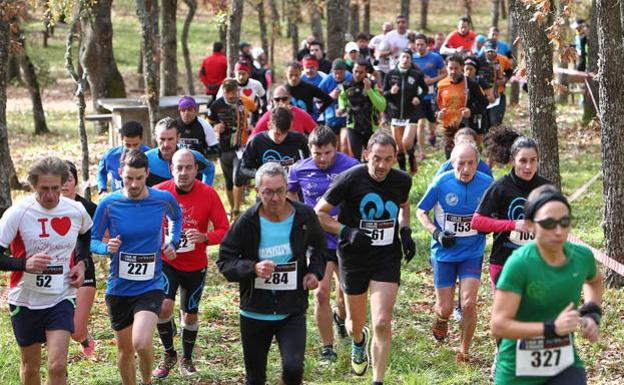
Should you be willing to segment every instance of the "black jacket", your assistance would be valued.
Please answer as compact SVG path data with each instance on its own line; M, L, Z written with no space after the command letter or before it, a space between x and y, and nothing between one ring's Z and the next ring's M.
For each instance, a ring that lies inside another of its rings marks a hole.
M275 291L258 289L254 289L254 281L256 277L254 266L259 260L258 251L260 240L260 226L259 209L262 203L258 202L243 213L232 225L221 242L218 257L216 263L220 271L229 282L239 282L240 298L240 308L249 311L267 314L283 314L302 313L306 311L308 304L308 291L302 288L303 277L309 273L313 273L320 281L323 277L325 271L327 254L325 234L313 209L301 203L288 200L295 210L290 239L290 243L294 259L297 263L297 289L290 291Z
M388 105L386 110L392 118L417 120L421 117L421 107L412 105L412 97L418 97L421 103L425 95L427 95L428 89L424 79L424 73L418 69L413 67L402 73L398 68L389 71L384 80L383 94L386 98ZM394 84L399 85L399 91L396 95L389 92Z

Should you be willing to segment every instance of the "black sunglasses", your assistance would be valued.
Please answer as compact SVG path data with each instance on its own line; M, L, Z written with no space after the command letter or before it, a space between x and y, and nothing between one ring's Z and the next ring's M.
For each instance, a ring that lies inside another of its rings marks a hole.
M555 229L554 228L558 225L559 225L563 228L568 228L571 224L571 220L570 216L565 216L557 220L553 218L548 218L537 221L534 222L538 223L542 228L549 230Z
M289 100L290 98L286 96L284 97L274 97L273 100L277 102L284 102Z

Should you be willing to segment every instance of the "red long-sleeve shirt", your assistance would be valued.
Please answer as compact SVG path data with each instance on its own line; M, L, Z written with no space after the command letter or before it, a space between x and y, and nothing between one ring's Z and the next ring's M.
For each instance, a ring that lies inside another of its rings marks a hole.
M472 218L471 223L471 228L484 233L496 233L507 232L515 230L515 220L509 220L495 219L481 214L475 213Z
M222 52L214 52L212 55L208 56L204 59L200 68L199 75L200 80L204 85L206 89L206 93L212 95L216 95L221 84L227 75L227 58Z

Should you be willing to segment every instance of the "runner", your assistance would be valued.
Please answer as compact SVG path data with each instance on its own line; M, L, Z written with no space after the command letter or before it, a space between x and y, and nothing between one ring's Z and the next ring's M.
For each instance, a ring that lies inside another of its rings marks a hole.
M535 234L535 241L516 250L508 260L498 281L493 305L491 326L493 336L502 339L496 359L495 384L526 384L579 385L587 383L586 371L574 345L574 332L581 326L581 335L592 343L597 341L601 316L602 278L591 251L583 246L565 241L570 231L570 206L566 198L552 185L545 185L534 190L529 196L525 210L525 220L529 231ZM578 308L582 290L585 303Z
M387 32L384 39L390 46L391 56L391 60L389 64L391 69L396 67L399 61L399 57L403 51L408 48L408 34L414 31L408 30L408 25L407 18L403 15L399 15L395 17L396 29L393 29Z
M180 132L178 126L173 118L166 117L158 121L154 129L154 135L157 143L157 147L150 150L145 153L149 161L149 172L147 177L146 184L150 187L172 178L171 169L171 160L174 154L180 147ZM212 185L215 172L214 164L203 156L200 152L191 150L200 165L201 177L202 181L208 185Z
M358 161L362 161L362 152L374 131L378 129L379 125L379 116L386 108L386 100L380 93L375 83L367 75L367 71L368 63L363 59L355 63L352 81L344 81L338 101L338 108L336 115L342 115L347 114L347 134L349 146L353 156Z
M494 83L495 97L498 99L488 107L488 112L490 124L494 126L500 125L503 121L506 109L506 100L505 89L507 81L513 76L513 70L511 67L511 62L509 58L496 52L497 44L495 40L487 40L484 45L484 54L482 57L482 62L487 62L494 70Z
M115 191L122 188L122 179L119 173L119 160L123 151L129 149L137 149L144 153L151 148L142 143L143 135L143 127L139 122L133 121L128 121L122 125L119 131L121 145L110 149L102 155L98 165L97 177L98 189L98 193L101 195L107 192L107 187L108 177L110 174L111 180L111 191Z
M235 64L234 70L235 78L237 82L239 96L244 96L252 100L255 104L256 108L252 113L249 123L253 126L257 121L260 115L266 110L266 106L263 103L266 92L261 83L254 79L250 78L251 68L251 62L240 61ZM223 96L223 84L216 97L219 98Z
M117 365L123 385L136 385L135 351L139 358L139 366L142 385L152 384L151 377L153 358L152 338L155 330L163 299L163 282L161 253L165 258L172 259L176 257L175 250L179 246L182 223L182 213L176 201L169 192L157 190L146 186L148 171L148 157L135 149L124 153L120 165L124 185L123 189L105 197L99 204L95 215L91 249L94 253L110 256L110 270L107 285L106 300L111 326L114 332L117 345ZM162 227L162 219L166 215L172 222L171 241L163 244ZM102 240L107 230L110 238L106 244Z
M464 142L469 142L477 144L477 136L476 132L472 129L468 127L465 127L458 130L455 134L454 138L454 142L457 144ZM453 165L450 158L443 163L439 167L434 176L435 177L445 172L453 170ZM476 170L488 175L493 176L491 169L486 162L481 159L480 158Z
M247 385L264 385L266 381L266 368L268 354L274 335L280 349L282 364L282 381L287 385L298 385L302 383L306 337L306 315L308 290L317 288L326 267L326 251L325 238L317 218L312 209L304 204L286 199L287 183L286 171L281 165L272 162L263 165L257 172L255 177L257 190L260 201L247 210L232 226L221 243L217 265L228 281L239 282L240 294L240 326Z
M514 250L534 239L534 235L527 231L525 208L526 199L531 191L542 185L551 183L546 179L537 174L539 164L537 143L532 139L522 136L514 141L511 147L509 159L512 167L508 173L494 182L486 192L472 220L472 228L483 233L494 232L494 241L490 255L489 266L490 277L493 293L495 290L496 284L505 263Z
M74 317L74 326L75 330L71 336L74 341L79 342L83 354L88 357L92 355L95 349L96 342L89 333L88 328L89 319L96 292L96 280L94 263L89 263L86 268L84 281L81 287L77 289ZM78 175L76 166L71 161L65 161L69 172L67 181L62 185L61 194L66 198L79 202L85 209L92 219L98 206L77 194ZM90 230L87 235L90 240L91 235Z
M385 74L391 69L390 65L392 50L391 43L386 40L385 38L388 32L392 31L394 27L392 22L384 22L382 26L382 33L373 37L369 42L369 46L373 51L375 60L373 62L374 68L379 75L377 78L379 87L383 86Z
M305 204L314 207L318 201L327 190L331 182L342 172L360 163L356 160L336 150L337 137L332 130L324 126L318 126L309 137L309 144L311 156L293 166L290 170L288 181L288 198L292 200L298 200L301 195ZM336 236L330 233L326 233L329 256L324 276L315 292L315 319L318 327L322 345L320 361L334 361L337 357L334 348L334 342L332 330L332 317L339 334L344 339L347 335L344 323L346 313L343 294L340 285L336 252ZM332 277L336 280L336 306L333 311L330 305L330 300ZM334 216L338 214L338 207L330 213Z
M91 219L81 203L60 196L62 187L68 178L68 168L64 161L55 157L48 157L39 160L31 166L28 172L28 181L35 193L24 198L6 210L0 220L0 270L12 271L8 299L13 332L21 354L20 377L23 385L40 385L41 347L45 343L47 347L47 385L66 385L68 350L70 336L74 331L74 306L77 288L83 284L85 271L92 263L89 252L89 230L92 225ZM7 255L9 247L12 256Z
M456 280L460 280L461 306L462 316L460 321L461 337L461 346L456 355L456 362L470 362L469 350L477 323L476 304L478 290L480 283L482 262L485 245L485 236L470 227L470 222L482 196L492 181L491 177L476 170L479 158L478 151L474 143L464 142L456 144L451 155L454 170L436 176L418 205L417 217L425 229L432 234L431 247L431 261L433 268L436 295L435 316L432 329L433 335L437 341L444 341L448 332L448 320L454 309L454 296ZM434 210L434 222L429 217L430 210Z
M480 87L486 97L488 103L491 103L495 101L495 90L494 83L482 75L483 65L490 67L488 63L481 62L476 58L472 56L468 56L464 62L464 77L476 82ZM477 143L479 148L483 142L483 137L489 131L490 125L488 113L471 114L468 125L468 126L473 128L477 134Z
M238 84L235 79L226 79L223 83L223 96L215 101L210 108L209 120L214 126L215 131L218 135L221 154L219 159L226 187L226 193L230 208L230 218L233 219L239 215L243 194L243 188L234 186L235 175L244 147L247 142L250 130L248 117L255 107L253 101L247 97L238 95ZM239 184L244 186L244 181Z
M458 20L457 30L448 35L440 50L440 55L449 55L458 54L464 56L471 54L476 37L476 33L470 29L471 27L470 17L464 16Z
M412 52L408 49L401 53L398 65L386 75L384 86L384 94L388 103L388 110L393 136L398 146L398 155L397 159L401 170L406 170L405 155L407 154L411 174L416 173L417 169L413 148L418 128L412 124L417 124L419 120L424 117L423 110L420 106L423 98L428 91L423 72L412 66Z
M415 245L411 237L408 197L412 181L406 173L392 168L397 156L397 147L391 135L379 130L369 141L365 155L368 160L367 164L354 167L339 175L315 208L324 230L338 236L339 240L337 251L341 285L345 294L347 317L346 327L352 338L351 366L354 373L360 376L364 375L370 364L368 348L371 343L370 330L366 327L368 294L370 290L370 301L373 330L372 345L373 385L382 384L390 353L392 314L396 299L400 277L401 255L409 262L415 254ZM331 210L340 205L340 212L337 221L331 216Z
M326 93L332 98L332 102L327 108L324 113L324 119L325 125L331 128L340 140L339 147L342 152L348 153L348 145L347 132L345 127L347 119L345 116L336 115L337 101L343 88L343 82L352 80L352 74L347 71L347 66L344 60L340 59L335 59L332 64L332 72L323 80L319 86L320 90ZM356 52L357 50L357 44L354 43Z
M199 73L200 80L204 85L206 94L213 96L212 103L216 100L216 96L223 81L227 76L227 59L224 52L224 46L222 42L215 42L213 45L213 54L208 56L203 61Z
M291 97L291 103L300 108L306 110L312 117L315 111L314 102L315 98L319 100L321 104L316 111L320 116L325 110L334 100L327 94L314 85L301 81L301 75L303 68L299 62L294 61L287 64L286 71L287 81L286 88Z
M322 73L328 74L331 70L332 62L326 59L322 43L317 41L312 41L309 45L309 53L317 59L319 63L319 71L324 72Z
M177 361L177 354L173 345L174 327L173 310L178 287L180 289L180 303L182 327L182 342L183 356L180 362L180 373L186 376L191 376L197 372L192 359L192 354L198 332L199 324L197 316L207 270L206 246L219 244L230 225L218 194L215 190L195 179L199 167L191 151L183 149L176 152L172 160L172 169L173 179L156 185L156 189L170 191L182 209L183 223L180 246L176 253L177 257L173 260L163 259L163 272L165 296L157 325L158 332L165 351L163 359L153 374L157 379L166 377ZM212 230L208 231L208 224L212 224Z
M435 145L435 138L436 119L434 111L435 109L435 100L434 96L437 83L446 77L447 73L444 60L439 54L429 51L426 41L426 35L419 34L414 36L414 44L416 51L412 56L413 62L425 74L425 82L428 87L427 91L423 98L422 108L424 113L424 118L419 119L418 123L417 140L419 152L419 160L425 160L424 146L425 140L425 130L428 121L429 129L429 142L432 146Z
M291 104L291 98L285 86L277 86L273 92L273 104L274 108L280 106L289 108L292 113L292 117L291 130L307 135L311 133L317 125L314 119L304 110ZM269 130L269 126L272 109L264 113L253 130L252 135Z
M206 121L198 116L198 109L199 107L194 98L187 96L183 96L178 103L178 111L180 116L175 120L180 136L179 142L180 146L186 148L200 152L205 158L214 158L219 156L219 142L212 126Z
M318 87L323 79L327 76L327 74L318 70L319 63L315 56L308 55L303 58L302 63L303 68L304 72L302 76L301 75L301 80L308 83Z

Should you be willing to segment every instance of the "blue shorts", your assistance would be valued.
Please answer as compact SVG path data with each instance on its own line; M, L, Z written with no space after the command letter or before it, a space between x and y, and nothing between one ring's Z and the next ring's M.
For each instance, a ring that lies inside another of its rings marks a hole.
M45 332L49 330L65 330L70 333L74 333L74 313L75 305L71 300L67 299L60 302L51 308L34 310L22 306L10 305L12 328L19 347L26 347L36 343L45 343L47 340Z
M457 279L461 280L467 278L474 278L480 280L482 267L483 256L479 257L473 258L458 262L444 262L438 261L433 258L431 259L434 275L434 284L435 288L442 288L454 286L457 280Z

